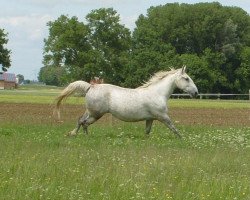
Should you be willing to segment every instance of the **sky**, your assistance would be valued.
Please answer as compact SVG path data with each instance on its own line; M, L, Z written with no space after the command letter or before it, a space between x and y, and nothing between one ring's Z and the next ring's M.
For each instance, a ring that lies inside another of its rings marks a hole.
M174 0L0 0L0 29L4 29L8 34L7 38L9 39L8 43L6 47L11 50L11 66L7 72L24 75L24 79L36 80L41 67L43 67L42 61L43 55L44 39L48 37L48 31L47 22L56 20L61 14L67 15L70 17L74 16L78 17L79 21L84 21L86 15L92 10L105 7L106 8L112 7L120 14L121 24L123 24L132 31L135 26L135 22L140 14L146 15L148 7L162 5L168 3L172 3L176 2L181 3L187 3L192 4L200 2L214 2L209 0L184 0L180 1ZM240 7L250 14L250 0L218 0L223 6L235 6Z

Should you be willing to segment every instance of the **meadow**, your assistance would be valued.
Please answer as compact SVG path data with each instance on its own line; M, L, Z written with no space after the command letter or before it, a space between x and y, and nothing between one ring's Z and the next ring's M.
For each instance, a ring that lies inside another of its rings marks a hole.
M0 149L1 153L0 166L0 199L49 199L53 200L100 199L120 200L139 199L156 199L162 200L169 199L184 200L217 199L230 200L234 199L245 200L250 199L250 117L248 101L191 100L184 100L178 99L170 100L170 115L183 136L182 140L178 139L162 124L155 122L150 136L144 136L144 123L125 123L117 120L108 115L90 127L90 135L81 134L76 137L64 137L66 132L73 129L79 114L83 113L82 98L75 97L69 98L62 112L63 122L59 123L52 117L53 100L61 89L55 88L22 88L16 91L0 91Z

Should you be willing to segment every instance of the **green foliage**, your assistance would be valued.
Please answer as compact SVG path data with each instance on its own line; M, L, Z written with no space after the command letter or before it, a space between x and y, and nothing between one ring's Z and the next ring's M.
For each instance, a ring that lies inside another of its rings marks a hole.
M151 7L148 11L146 16L141 15L136 23L137 26L133 33L133 42L134 40L133 50L135 66L134 65L135 74L140 74L135 79L142 76L147 77L154 71L161 69L166 69L170 66L178 67L182 64L186 64L198 86L200 92L234 92L238 93L243 92L247 92L249 87L248 79L249 81L249 73L246 68L247 64L242 62L243 54L247 54L245 48L250 45L249 39L250 31L250 18L246 12L239 8L231 7L225 7L218 3L211 3L185 4L173 3L155 7ZM166 45L170 46L168 50L163 48ZM164 66L160 65L164 62ZM244 71L240 77L238 76Z
M216 81L216 78L212 70L211 72L208 67L208 62L203 58L205 57L200 57L195 54L183 54L180 56L180 60L185 64L188 66L188 72L195 81L195 85L196 84L198 88L202 88L203 92L208 92L212 90L212 87Z
M44 72L49 71L55 74L58 68L63 68L61 75L54 80L56 76L45 76L50 79L49 83L60 85L78 79L88 81L96 76L104 78L105 82L128 87L138 87L153 74L160 70L168 70L172 67L177 68L186 65L200 92L239 93L247 93L250 86L249 58L250 34L250 17L242 8L222 6L219 2L209 3L185 4L173 3L149 8L146 15L140 15L136 23L136 27L131 35L129 30L120 23L120 18L116 11L111 8L103 8L91 11L86 17L86 23L81 22L75 17L62 16L53 22L48 23L50 35L45 41L44 62L45 67L41 71L41 77L45 77Z
M7 69L11 66L11 62L10 55L11 51L6 48L5 46L7 43L8 42L7 35L2 28L1 30L0 28L0 64L2 65L2 69L3 71L7 71Z
M48 39L45 40L44 61L45 67L41 69L39 79L47 84L63 85L63 83L78 79L82 79L89 81L96 76L100 76L105 79L105 81L118 84L124 82L123 73L124 67L128 61L127 55L129 52L131 38L129 30L122 25L119 24L119 16L113 9L109 8L110 9L104 9L94 10L86 16L87 23L86 25L75 17L70 18L63 15L53 22L48 23L50 33ZM59 68L63 68L59 77L54 72L58 72ZM53 73L52 77L47 74ZM60 80L62 76L64 80Z
M205 48L203 55L202 54L202 58L207 64L207 68L208 74L206 75L213 77L209 80L206 76L200 77L202 78L210 81L208 81L206 86L210 88L211 89L205 92L207 92L211 91L216 92L221 92L221 88L224 86L225 87L229 84L227 80L226 74L227 72L225 74L223 67L226 61L226 59L224 55L220 52L212 51L211 49L207 48L206 50ZM199 76L199 74L196 75Z
M235 84L238 88L238 90L244 92L244 89L250 88L250 47L248 46L245 47L241 49L243 50L240 52L240 56L241 62L240 67L236 69L236 77Z
M78 21L76 17L69 18L63 15L53 22L48 22L49 30L49 35L48 39L45 39L44 58L43 62L45 67L41 69L39 75L39 79L47 84L53 84L60 85L66 82L64 77L67 77L68 81L84 78L89 78L81 67L85 65L91 58L93 56L88 53L91 51L91 46L89 42L89 35L90 29L83 23ZM50 75L48 77L49 73L55 73Z
M86 16L87 22L89 27L91 31L90 40L95 58L93 63L95 71L91 70L93 75L97 74L103 78L107 82L116 84L120 84L124 82L124 71L125 67L128 62L128 57L130 48L131 38L129 30L119 23L120 19L116 11L110 8L106 9L102 8L97 10L94 10Z
M52 85L61 86L65 84L67 79L66 74L67 74L65 68L61 67L43 66L40 70L38 78L39 81L42 82L46 83L48 85Z

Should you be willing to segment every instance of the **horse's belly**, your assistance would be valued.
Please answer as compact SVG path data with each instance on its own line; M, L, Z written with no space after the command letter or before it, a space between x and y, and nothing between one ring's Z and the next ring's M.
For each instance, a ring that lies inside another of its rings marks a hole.
M149 105L150 98L142 92L140 90L140 92L133 90L121 90L117 91L112 91L112 92L109 97L109 112L119 119L123 120L124 121L139 121L151 118L149 110L150 110Z
M112 110L109 112L117 118L121 120L129 122L138 121L144 120L150 118L150 117L149 113L145 110L126 109L122 108L124 109L118 109Z

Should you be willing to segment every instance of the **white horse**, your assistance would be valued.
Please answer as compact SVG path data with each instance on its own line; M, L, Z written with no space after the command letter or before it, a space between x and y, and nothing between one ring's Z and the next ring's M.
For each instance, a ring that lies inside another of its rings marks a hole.
M88 133L87 129L89 125L93 123L103 116L106 113L110 113L117 118L123 121L133 122L146 120L146 134L150 133L153 120L157 120L163 123L178 136L181 137L178 131L171 121L168 115L167 101L176 87L190 94L191 97L196 97L198 93L197 88L192 79L185 73L186 66L179 69L168 71L162 71L157 73L147 82L139 88L133 89L124 88L109 84L100 84L92 85L84 81L76 81L72 83L66 88L65 88L57 99L57 109L58 115L60 117L59 108L63 99L75 92L79 92L85 97L86 107L86 111L79 119L76 128L67 135L76 135L82 125L84 132Z

